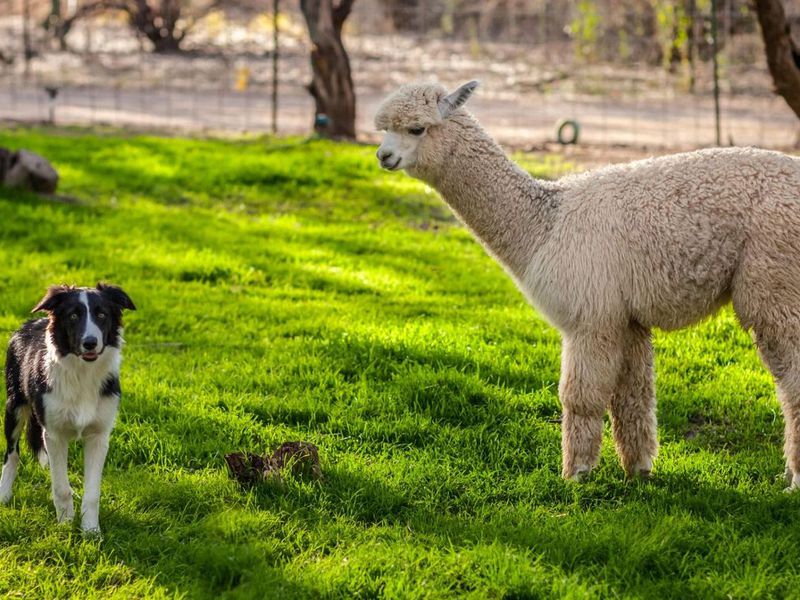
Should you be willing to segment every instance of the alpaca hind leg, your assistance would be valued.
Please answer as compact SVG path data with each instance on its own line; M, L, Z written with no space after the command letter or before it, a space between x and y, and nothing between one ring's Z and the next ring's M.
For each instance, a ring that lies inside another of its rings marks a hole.
M785 424L784 437L784 452L786 460L786 482L792 489L800 487L800 338L785 331L777 335L772 335L756 332L756 342L762 359L772 373L774 378Z
M793 374L780 378L775 377L778 398L781 404L784 421L784 453L786 461L785 476L787 484L791 490L800 487L800 374L795 366Z
M784 448L789 486L793 488L800 486L800 263L797 259L800 254L800 219L796 202L766 202L764 211L753 211L749 230L749 239L731 283L731 296L734 309L743 327L751 331L762 360L773 375L785 422Z
M629 330L625 345L623 358L616 387L610 403L611 424L616 446L623 467L628 477L639 476L645 478L649 476L658 450L655 394L653 382L653 352L650 330L634 323Z
M562 426L562 477L580 481L598 462L602 439L603 416L612 396L622 358L622 336L595 333L575 335L563 338L562 369L559 394L563 409Z
M785 424L784 451L786 462L785 474L787 483L792 489L800 486L800 313L796 314L797 308L785 309L780 306L763 303L759 320L746 318L747 314L734 304L744 326L752 329L753 337L762 361L772 374L781 406Z
M777 382L778 397L781 403L785 423L784 436L784 453L786 461L785 478L789 490L794 490L800 487L800 388L796 381L789 385L784 382Z

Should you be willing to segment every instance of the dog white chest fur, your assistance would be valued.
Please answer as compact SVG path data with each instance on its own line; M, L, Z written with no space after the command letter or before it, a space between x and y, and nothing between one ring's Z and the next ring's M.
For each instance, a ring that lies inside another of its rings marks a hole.
M50 344L47 358L49 362L48 381L51 391L43 395L43 403L47 433L57 434L73 439L104 432L110 432L114 424L119 403L119 396L101 396L103 383L110 378L119 375L121 359L120 349L108 346L95 362L86 362L73 353L59 358L54 348Z

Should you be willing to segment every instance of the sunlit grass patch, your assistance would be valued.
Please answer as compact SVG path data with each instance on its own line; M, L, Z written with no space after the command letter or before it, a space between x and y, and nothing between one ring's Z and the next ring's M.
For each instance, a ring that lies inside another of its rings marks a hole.
M560 480L559 339L430 190L405 175L380 172L371 147L296 139L192 140L19 128L0 132L0 146L29 148L47 155L62 172L61 192L79 203L52 202L16 192L0 191L0 329L7 340L51 282L90 284L102 279L123 285L140 309L127 315L122 410L111 444L101 506L104 542L84 541L76 529L57 527L48 495L48 477L25 452L14 500L0 511L0 592L38 597L310 597L785 597L794 595L798 580L800 498L780 492L782 421L771 381L730 309L695 328L655 337L661 450L651 482L626 482L607 431L600 469L581 487ZM320 449L325 480L240 489L227 478L222 457L228 451L266 452L285 440L313 441ZM557 158L524 158L523 166L542 177L578 167ZM71 453L71 479L80 492L81 452Z

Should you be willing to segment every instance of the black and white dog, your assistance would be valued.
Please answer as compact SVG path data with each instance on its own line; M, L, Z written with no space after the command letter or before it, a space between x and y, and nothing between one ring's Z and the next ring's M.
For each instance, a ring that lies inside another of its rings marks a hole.
M88 532L99 532L99 508L100 484L111 431L114 425L120 399L119 371L121 362L123 309L136 310L133 302L121 288L99 283L96 288L79 288L68 286L52 286L32 312L46 311L49 317L27 321L13 336L9 344L5 369L7 392L5 419L6 452L0 480L0 503L10 500L19 462L19 440L23 426L27 420L27 440L43 466L49 462L56 515L59 522L70 522L74 516L73 499L67 473L68 441L81 437L85 439L84 492L81 509L82 529Z

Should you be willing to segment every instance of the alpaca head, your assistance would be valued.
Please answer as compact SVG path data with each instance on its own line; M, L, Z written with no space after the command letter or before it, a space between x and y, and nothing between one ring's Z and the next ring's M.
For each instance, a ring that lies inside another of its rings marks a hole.
M478 81L469 81L450 94L440 84L409 84L401 87L384 100L375 117L376 128L386 132L377 153L381 166L387 170L412 169L416 166L420 155L443 156L445 151L441 146L443 132L452 116L461 112L460 108L467 100L478 85Z

